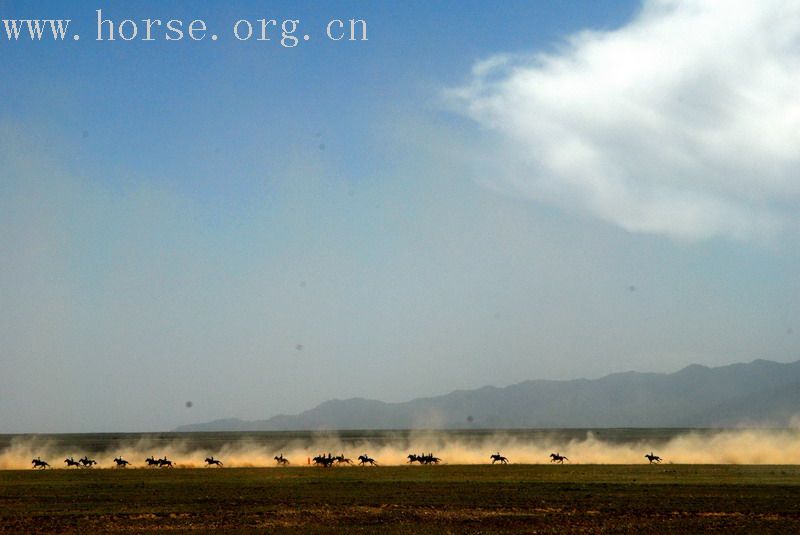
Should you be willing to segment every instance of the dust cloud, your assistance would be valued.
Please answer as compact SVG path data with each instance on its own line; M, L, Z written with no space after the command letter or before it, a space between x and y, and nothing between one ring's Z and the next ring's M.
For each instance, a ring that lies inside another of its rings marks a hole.
M146 437L110 440L100 446L84 449L65 438L30 436L7 437L0 452L0 469L31 469L33 457L45 460L54 468L65 468L64 458L71 457L77 459L85 455L97 460L97 468L112 468L114 456L129 460L132 468L145 467L145 457L168 458L178 467L191 468L205 466L205 457L220 459L226 467L276 467L275 456L282 454L295 466L309 466L311 457L322 453L343 454L358 464L358 455L367 454L380 465L404 465L410 453L422 454L433 453L445 464L487 464L491 462L490 455L498 452L516 464L548 464L550 453L556 452L567 457L571 464L639 464L648 462L643 455L652 451L666 463L687 464L800 464L800 428L785 429L744 429L684 431L667 438L641 438L641 434L632 433L634 438L626 441L625 432L589 431L579 436L570 436L558 431L537 433L535 437L506 432L474 434L418 431L374 434L363 438L343 437L334 433L301 437L234 437L222 443L211 446L190 435L154 438Z

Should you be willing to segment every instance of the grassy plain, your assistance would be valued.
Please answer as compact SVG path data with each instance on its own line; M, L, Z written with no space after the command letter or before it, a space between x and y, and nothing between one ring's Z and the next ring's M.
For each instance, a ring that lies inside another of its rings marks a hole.
M28 533L188 531L322 533L607 533L687 532L800 533L800 466L686 465L511 465L473 465L307 468L263 468L12 470L0 471L0 532Z

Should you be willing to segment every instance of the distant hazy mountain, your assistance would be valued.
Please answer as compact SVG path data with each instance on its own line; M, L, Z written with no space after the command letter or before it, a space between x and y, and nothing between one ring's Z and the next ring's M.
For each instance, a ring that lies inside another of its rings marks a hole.
M671 374L629 372L610 375L596 380L549 381L545 380L528 381L503 388L485 387L475 390L458 390L443 396L417 399L401 403L387 403L359 398L329 401L297 415L279 415L266 420L250 421L227 419L178 427L177 431L222 431L425 428L430 429L608 427L680 427L783 426L800 413L800 362L785 363L757 360L750 363L711 368L695 364Z

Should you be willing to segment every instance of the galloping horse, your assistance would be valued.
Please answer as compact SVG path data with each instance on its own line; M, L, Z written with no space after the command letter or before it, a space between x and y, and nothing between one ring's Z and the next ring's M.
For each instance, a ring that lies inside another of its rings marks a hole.
M146 457L145 461L148 467L156 466L160 466L160 460L156 460L153 456L151 456L147 458Z
M564 460L570 460L565 456L563 456L558 453L552 453L550 454L551 460L551 462L557 462L561 464L563 464Z
M97 464L95 460L93 459L89 459L88 456L84 456L83 458L79 459L79 461L82 465L82 466L86 468L90 468L93 465Z
M82 466L81 465L80 461L75 461L72 456L71 458L67 458L63 461L66 463L67 467L71 467L73 466L78 467Z
M127 461L120 457L115 457L114 460L115 463L117 468L125 468L130 463Z
M337 464L345 464L352 465L352 460L348 458L345 457L343 453L341 455L334 457L334 461L335 460Z
M377 465L376 461L372 458L371 458L366 454L362 455L359 455L358 458L360 462L358 464L362 466L366 464L371 464L369 465L373 466Z
M496 454L492 454L490 457L492 460L492 464L496 464L494 463L499 462L502 464L508 464L508 459L500 454L498 451Z
M275 456L274 459L276 463L282 466L286 466L286 465L290 464L289 460L283 456L282 452L279 456Z
M205 460L206 465L209 467L213 465L216 465L217 467L221 467L224 465L223 464L220 460L216 459L212 456L211 457L207 457Z
M173 468L173 462L164 457L163 459L158 459L157 461L159 466L162 467L166 467Z
M648 454L645 454L644 457L648 459L650 464L656 463L660 463L662 460L662 458L656 455L654 455L652 451Z
M41 469L50 468L50 464L45 461L43 461L38 457L34 459L32 459L32 468L37 468Z

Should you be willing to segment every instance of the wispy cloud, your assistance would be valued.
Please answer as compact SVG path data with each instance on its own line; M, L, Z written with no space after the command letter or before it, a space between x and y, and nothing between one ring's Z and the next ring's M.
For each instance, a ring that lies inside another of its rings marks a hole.
M648 0L630 24L613 31L587 31L571 36L557 52L530 56L493 56L474 65L469 82L447 94L458 110L500 137L504 148L497 158L496 175L488 180L489 185L594 216L633 232L652 233L690 241L719 237L748 241L766 240L795 223L800 201L800 1Z

